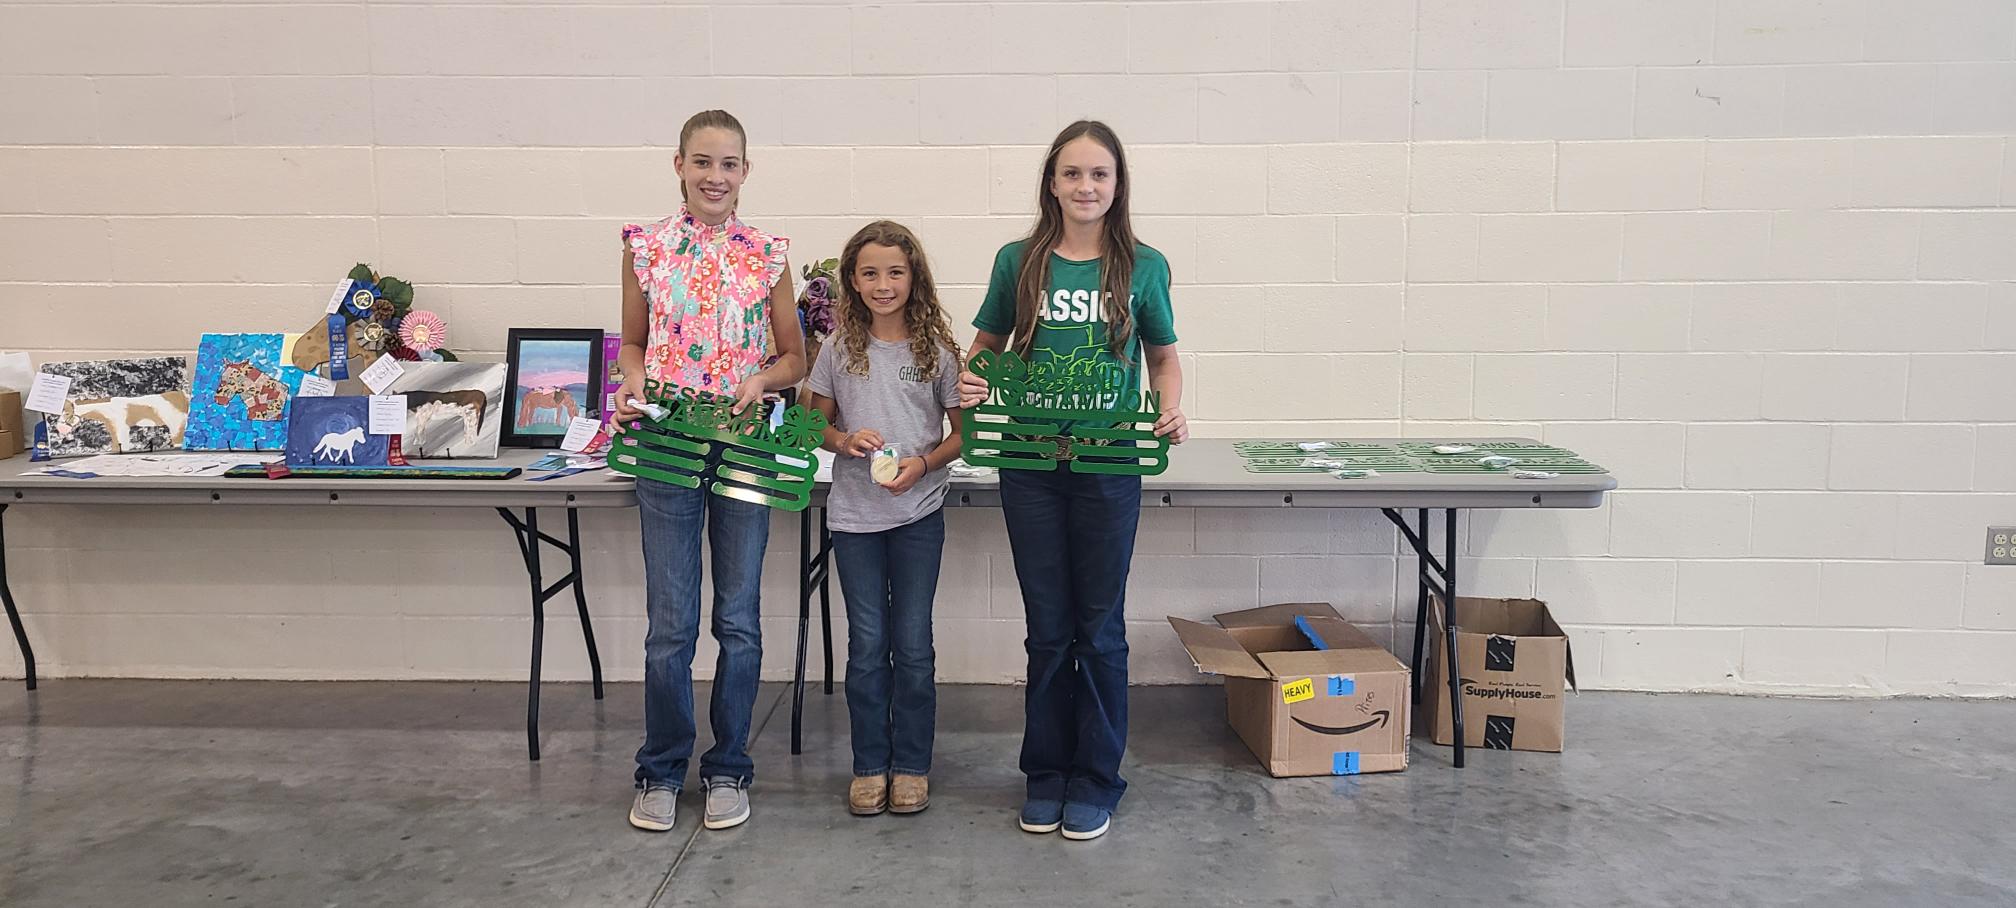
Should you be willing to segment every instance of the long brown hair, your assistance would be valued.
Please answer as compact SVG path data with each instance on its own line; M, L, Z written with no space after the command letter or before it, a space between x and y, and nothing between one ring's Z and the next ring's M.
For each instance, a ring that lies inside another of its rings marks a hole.
M1114 356L1122 358L1132 333L1130 295L1131 281L1136 259L1136 240L1129 213L1130 180L1123 147L1114 131L1100 120L1079 120L1064 128L1053 141L1046 156L1038 192L1038 221L1024 242L1022 260L1016 284L1016 315L1013 339L1015 351L1025 360L1031 356L1037 322L1050 277L1050 253L1063 237L1063 217L1061 205L1051 191L1060 151L1067 143L1087 136L1108 150L1115 160L1115 186L1112 203L1102 224L1101 263L1102 305L1107 327L1107 346Z
M747 135L741 123L732 114L720 109L702 110L688 118L680 129L676 154L683 159L689 142L694 134L702 128L720 128L734 133L742 146L743 161L747 164ZM682 178L678 187L683 201L686 199L686 185Z
M961 352L939 301L924 248L911 230L893 221L879 220L862 227L845 243L839 266L841 338L845 354L844 367L848 373L864 376L870 374L866 350L873 315L852 282L861 251L870 244L894 247L904 254L911 273L909 298L905 301L904 320L908 331L913 359L924 382L937 378L942 350L950 350L956 362Z

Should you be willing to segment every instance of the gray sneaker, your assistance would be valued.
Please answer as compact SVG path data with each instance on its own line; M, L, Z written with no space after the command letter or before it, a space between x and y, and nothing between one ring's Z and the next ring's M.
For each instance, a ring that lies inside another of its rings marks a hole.
M675 822L677 790L660 784L653 784L638 792L635 797L629 816L630 823L637 828L650 831L666 831L672 829Z
M737 779L727 777L716 777L705 780L706 791L704 827L711 830L732 828L745 822L750 817L750 806L746 790L741 787Z

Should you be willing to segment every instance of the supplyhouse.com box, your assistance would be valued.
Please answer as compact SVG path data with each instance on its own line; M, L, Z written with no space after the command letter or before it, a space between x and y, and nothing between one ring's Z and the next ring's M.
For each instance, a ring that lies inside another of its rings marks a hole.
M1201 672L1224 676L1228 721L1260 762L1276 777L1388 772L1406 769L1410 736L1409 669L1325 603L1291 603L1220 614L1216 626L1173 617L1168 620Z
M1458 596L1455 602L1459 677L1467 747L1559 752L1565 743L1564 688L1575 684L1569 641L1544 602L1527 599L1483 599ZM1452 745L1454 740L1442 608L1439 598L1431 604L1429 656L1423 693L1422 718L1430 725L1435 744Z

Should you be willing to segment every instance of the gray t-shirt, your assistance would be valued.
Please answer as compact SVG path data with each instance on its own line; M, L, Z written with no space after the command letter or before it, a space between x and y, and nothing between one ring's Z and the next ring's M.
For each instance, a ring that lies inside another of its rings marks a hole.
M824 344L808 378L809 391L836 400L835 427L846 434L863 428L876 430L901 458L926 455L945 438L945 411L957 407L960 364L952 351L941 349L936 377L928 382L921 378L908 342L889 342L869 337L867 348L869 376L855 375L845 368L844 340L837 334ZM870 473L872 457L836 456L828 505L829 526L836 531L855 533L879 532L911 524L941 507L950 468L934 469L900 497L874 482Z

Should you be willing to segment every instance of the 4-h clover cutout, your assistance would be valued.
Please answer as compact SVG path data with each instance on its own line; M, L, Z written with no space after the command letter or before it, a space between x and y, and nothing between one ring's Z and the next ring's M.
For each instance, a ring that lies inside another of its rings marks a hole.
M818 447L824 440L823 432L829 425L823 414L796 404L785 411L781 425L778 430L779 441L786 446L808 450Z

